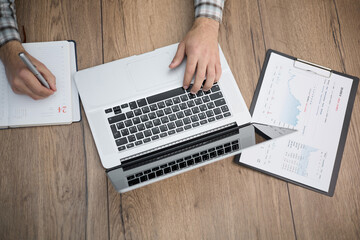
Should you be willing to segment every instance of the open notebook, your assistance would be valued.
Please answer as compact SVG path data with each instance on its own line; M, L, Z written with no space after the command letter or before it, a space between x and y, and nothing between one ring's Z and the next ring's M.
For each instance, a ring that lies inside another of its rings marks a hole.
M0 128L15 127L37 126L42 125L50 125L69 124L73 122L80 121L81 116L78 93L76 86L73 80L73 76L77 70L76 57L76 51L75 42L71 41L57 41L55 42L26 43L22 44L27 52L47 66L48 69L55 75L57 90L53 95L41 100L34 100L28 96L15 94L12 90L7 80L3 64L0 61Z
M330 196L334 194L335 187L353 106L359 79L355 77L344 74L277 52L269 49L250 110L253 122L297 130L295 133L246 149L241 153L241 157L236 157L235 162L293 183ZM278 134L272 132L265 133L268 137L272 138Z

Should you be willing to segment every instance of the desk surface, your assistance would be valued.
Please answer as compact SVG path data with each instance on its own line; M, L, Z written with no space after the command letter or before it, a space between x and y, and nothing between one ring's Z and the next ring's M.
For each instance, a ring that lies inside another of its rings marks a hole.
M360 239L360 130L360 98L358 90L335 194L332 198L293 185L246 168L234 165L231 158L177 176L122 195L118 194L107 179L98 156L85 115L82 122L64 126L41 127L0 130L0 239L214 239ZM296 0L287 1L275 0L228 0L225 7L223 23L220 28L219 41L247 104L249 107L267 48L271 48L353 75L360 76L360 0L336 0L330 1ZM111 0L65 0L61 1L17 0L17 15L22 38L27 42L72 39L78 43L78 67L82 69L128 56L145 52L180 41L193 24L193 0Z

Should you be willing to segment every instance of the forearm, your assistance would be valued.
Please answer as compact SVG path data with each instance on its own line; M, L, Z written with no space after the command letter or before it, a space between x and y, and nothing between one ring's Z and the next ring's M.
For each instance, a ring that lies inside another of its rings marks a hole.
M19 42L21 41L16 20L16 16L15 5L14 0L0 0L0 49L1 49L3 45L10 41L15 40Z

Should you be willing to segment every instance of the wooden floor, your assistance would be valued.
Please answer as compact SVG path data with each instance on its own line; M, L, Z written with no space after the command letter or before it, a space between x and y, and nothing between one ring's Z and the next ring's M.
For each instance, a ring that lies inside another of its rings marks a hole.
M335 194L331 198L233 164L230 158L121 195L116 192L106 177L100 162L85 115L82 122L66 126L41 127L0 130L0 239L360 239L360 98L358 89ZM219 41L248 106L251 101L265 55L266 50L271 48L351 75L360 76L360 0L228 0L225 6L223 23L220 29ZM79 70L128 56L145 52L180 41L191 27L194 19L193 0L17 0L17 15L22 38L28 42L74 39L77 43Z

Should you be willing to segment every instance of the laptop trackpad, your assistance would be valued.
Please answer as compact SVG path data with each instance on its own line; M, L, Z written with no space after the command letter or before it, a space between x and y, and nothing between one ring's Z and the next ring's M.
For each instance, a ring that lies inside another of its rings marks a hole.
M143 57L143 59L128 63L127 68L132 79L131 84L135 87L137 91L147 91L150 89L155 89L169 85L173 85L175 81L181 84L182 80L179 76L179 72L175 70L172 70L168 67L171 62L173 57L168 52L164 52L166 53L152 54L147 57Z

